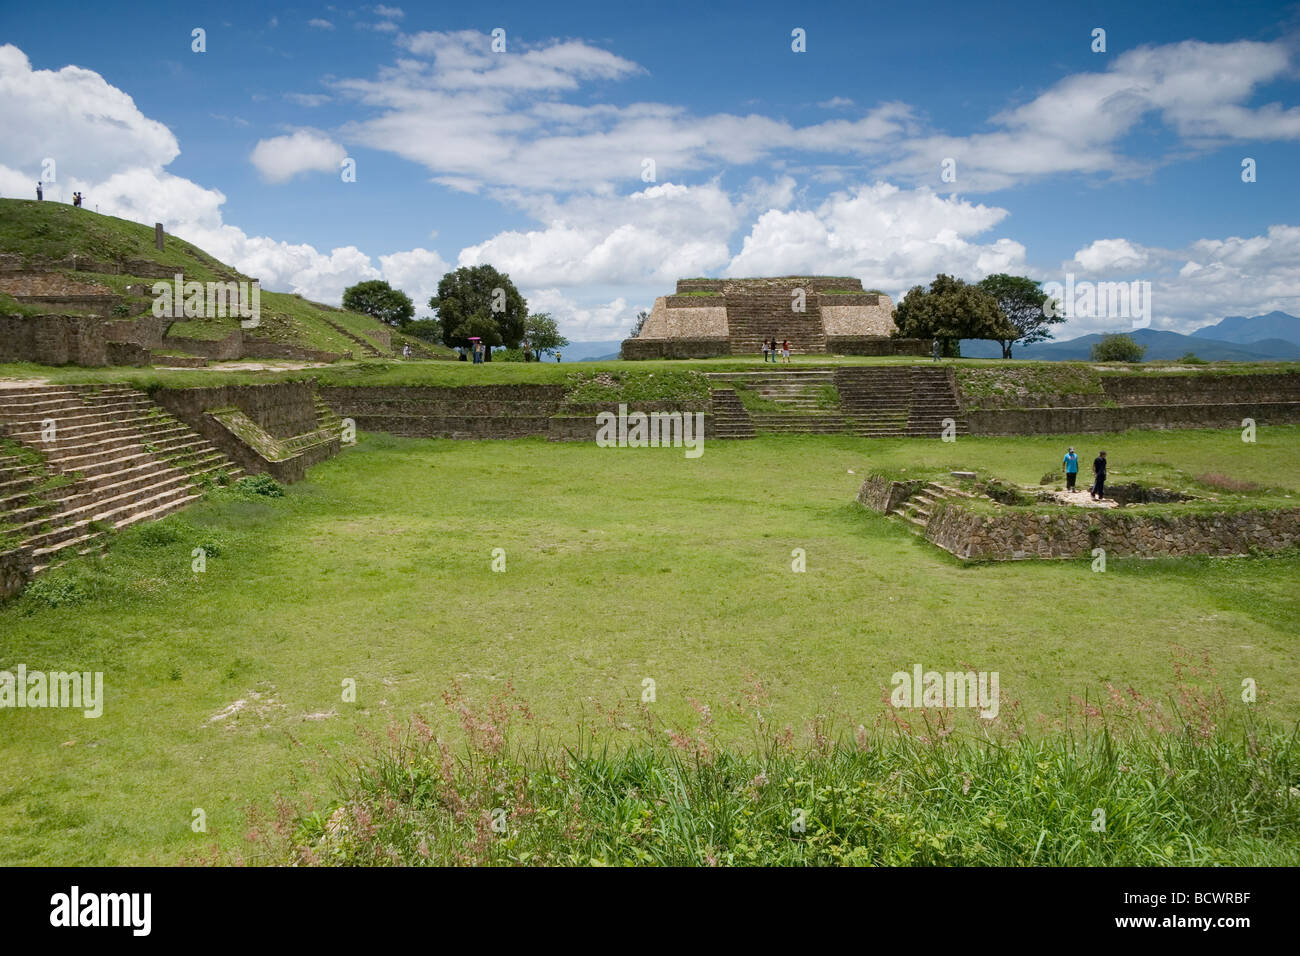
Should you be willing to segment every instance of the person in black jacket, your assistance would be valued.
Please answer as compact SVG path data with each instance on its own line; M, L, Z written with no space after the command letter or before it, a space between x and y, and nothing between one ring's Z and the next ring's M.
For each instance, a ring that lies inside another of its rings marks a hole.
M1107 471L1106 451L1101 451L1093 463L1093 470L1095 478L1091 493L1093 500L1101 501L1103 497Z

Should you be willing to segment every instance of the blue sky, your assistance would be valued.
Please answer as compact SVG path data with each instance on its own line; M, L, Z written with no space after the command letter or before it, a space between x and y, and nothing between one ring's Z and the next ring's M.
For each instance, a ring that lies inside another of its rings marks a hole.
M29 197L47 157L58 164L46 197L65 200L80 187L93 207L140 221L157 220L273 287L336 303L346 284L382 275L423 301L446 268L487 261L510 273L535 309L549 309L573 339L614 339L680 275L851 274L896 296L943 270L972 280L1002 270L1041 279L1150 280L1156 326L1187 330L1231 314L1300 309L1300 8L1293 4L897 4L878 9L846 4L493 4L451 10L410 5L56 4L0 12L0 154L0 195ZM1098 330L1100 320L1076 319L1058 337ZM1242 158L1256 160L1257 181L1242 182ZM806 52L791 51L792 29L806 30ZM206 52L191 51L193 28L206 30ZM338 166L355 160L356 182L342 182ZM491 30L505 31L505 53L491 51ZM955 160L956 181L940 179L943 160ZM1092 51L1096 27L1106 30L1106 52Z

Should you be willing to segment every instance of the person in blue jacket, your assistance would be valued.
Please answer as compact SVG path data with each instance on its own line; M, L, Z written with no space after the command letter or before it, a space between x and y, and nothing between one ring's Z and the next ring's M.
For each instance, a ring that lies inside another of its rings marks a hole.
M1074 491L1078 470L1078 457L1073 447L1070 447L1064 457L1063 462L1066 478L1066 484L1067 490Z

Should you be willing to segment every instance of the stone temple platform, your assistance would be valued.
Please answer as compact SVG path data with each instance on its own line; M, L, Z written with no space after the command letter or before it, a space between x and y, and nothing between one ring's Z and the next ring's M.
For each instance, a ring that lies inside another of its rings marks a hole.
M676 294L658 298L639 336L623 341L623 359L696 358L761 353L763 339L790 340L792 353L875 355L928 355L930 341L894 338L893 303L888 295L864 291L860 280L848 277L816 276L793 276L771 278L678 280Z

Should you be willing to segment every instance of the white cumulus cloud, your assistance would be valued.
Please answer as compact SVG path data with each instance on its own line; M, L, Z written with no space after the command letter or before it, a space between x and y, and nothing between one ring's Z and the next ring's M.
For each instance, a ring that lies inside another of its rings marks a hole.
M347 154L344 148L325 134L312 130L297 130L291 134L259 140L250 156L250 161L267 181L274 183L284 183L303 172L337 172L341 163Z

